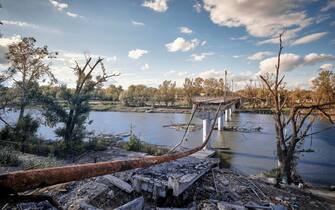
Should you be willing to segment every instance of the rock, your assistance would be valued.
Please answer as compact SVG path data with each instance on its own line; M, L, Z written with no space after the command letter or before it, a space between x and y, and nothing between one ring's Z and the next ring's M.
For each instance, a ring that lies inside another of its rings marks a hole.
M78 193L82 198L86 198L86 200L90 201L92 200L103 193L108 189L108 186L104 185L104 184L92 181L89 182L83 185L78 189Z
M47 201L41 201L43 202L39 202L37 203L33 202L21 203L16 206L21 210L58 210Z
M265 181L270 184L276 185L277 183L277 179L276 178L268 177L270 178L266 178Z
M115 196L115 194L113 190L110 190L107 194L110 199L114 198Z
M298 187L299 189L303 189L304 188L304 184L303 183L299 183Z
M102 177L104 178L110 182L111 184L128 193L130 193L134 191L134 189L131 185L124 181L112 175L106 175Z
M116 210L142 210L144 206L144 200L143 196L140 197L135 199L117 208L114 209Z
M86 203L87 202L83 200L79 202L79 209L82 210L103 210L99 208L97 208L91 205Z
M245 206L237 205L233 204L224 202L219 202L217 205L218 209L221 210L247 210L247 208L243 207Z

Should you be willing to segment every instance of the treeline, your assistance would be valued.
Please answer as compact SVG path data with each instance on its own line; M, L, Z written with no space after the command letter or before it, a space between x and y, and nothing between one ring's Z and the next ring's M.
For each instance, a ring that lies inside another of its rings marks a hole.
M106 87L96 87L92 92L90 100L113 101L122 103L127 106L174 106L177 102L178 105L191 106L192 104L192 97L197 96L223 96L227 91L227 95L232 94L229 87L225 87L223 79L219 79L213 78L205 79L198 77L194 79L187 78L186 77L182 87L177 87L175 81L167 80L163 81L157 88L147 86L142 84L136 85L130 85L126 90L121 86L110 85ZM59 95L61 87L48 85L50 86L40 86L41 90L44 94L51 95L57 99L60 99ZM68 91L73 92L74 89L69 88Z
M292 107L293 105L300 104L306 105L311 104L317 104L330 102L335 100L335 73L331 70L323 69L315 79L311 81L311 88L309 89L297 88L293 89L289 89L284 86L279 90L280 94L280 100L285 101L286 107ZM247 82L244 88L236 92L235 94L249 99L253 108L260 107L272 107L273 101L274 100L270 97L270 93L265 83L258 81L251 80ZM272 75L267 75L268 79Z

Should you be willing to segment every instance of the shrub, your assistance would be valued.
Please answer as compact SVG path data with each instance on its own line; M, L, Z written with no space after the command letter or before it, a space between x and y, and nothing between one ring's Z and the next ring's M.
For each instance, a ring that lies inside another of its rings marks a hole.
M131 135L129 139L129 141L124 144L124 149L131 151L141 151L141 143L140 139L136 136L135 135Z
M12 147L6 146L0 146L0 165L3 166L18 166L20 162L19 159L19 155L17 151Z

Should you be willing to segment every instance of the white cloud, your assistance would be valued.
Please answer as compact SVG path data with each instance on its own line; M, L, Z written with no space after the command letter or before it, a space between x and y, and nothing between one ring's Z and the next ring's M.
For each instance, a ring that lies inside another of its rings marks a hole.
M116 59L117 59L116 56L109 56L94 54L75 52L62 50L58 50L58 54L56 58L51 60L52 64L50 67L55 76L60 82L69 86L69 87L73 87L75 86L76 78L71 69L71 67L75 67L75 62L79 62L79 65L84 65L85 62L87 57L91 57L92 58L92 62L96 61L99 57L104 58L103 62L105 65L105 69L106 67L107 74L111 74L115 72L115 68L111 68L112 63L115 63ZM99 70L93 72L93 76L96 76L101 73L100 68L99 66Z
M328 34L328 32L322 32L318 33L315 33L308 35L302 37L296 40L291 44L293 45L297 45L304 44L308 43L313 42L320 39Z
M210 53L206 53L196 54L192 54L191 57L193 61L202 61L205 57L215 54L211 52Z
M192 34L193 32L190 28L186 27L180 27L179 30L180 28L180 33L188 34Z
M237 37L231 37L230 39L234 41L237 40L245 40L249 37L246 35L245 36Z
M148 52L149 51L140 49L136 49L134 50L130 50L128 53L128 57L134 59L138 59L144 55L148 53Z
M308 64L312 65L319 62L334 60L335 60L335 56L328 54L323 54L311 53L307 55L304 57L304 61L307 65Z
M251 35L257 37L270 37L274 38L276 36L286 28L287 28L285 36L289 36L289 38L295 37L296 33L312 23L312 18L308 18L306 12L302 10L298 11L303 4L303 1L297 0L294 1L290 0L284 0L280 1L276 0L258 0L256 4L254 1L247 1L243 0L235 1L207 0L204 0L204 9L209 12L211 20L217 25L229 27L245 27L247 32ZM268 43L272 43L269 40Z
M257 76L253 73L249 71L242 72L239 74L235 74L229 71L227 71L227 80L230 83L232 79L235 82L243 82L247 81L251 79L255 79L256 77ZM218 79L222 78L223 80L225 76L225 70L219 70L212 69L201 72L196 76L205 79L214 78Z
M319 14L321 15L317 15L315 19L315 23L318 24L324 22L326 20L330 19L331 17L331 15L329 14Z
M195 39L188 41L183 38L179 37L172 42L165 45L168 51L171 52L175 52L180 51L184 52L189 51L193 49L199 45L199 40Z
M8 45L16 43L21 41L21 37L19 35L15 35L11 37L1 37L0 40L0 64L6 64L8 62L6 58L6 54L8 51Z
M240 58L244 56L242 55L234 55L231 57L238 59L236 58Z
M282 72L286 72L294 70L294 69L308 65L313 65L319 62L321 62L335 60L335 56L326 54L321 54L311 53L303 57L300 56L295 54L290 53L286 53L281 55L280 71ZM259 68L260 70L257 74L262 74L268 72L275 72L275 66L277 63L277 57L272 57L264 60L260 62Z
M201 46L203 46L207 44L207 41L202 41L201 44Z
M7 46L11 44L16 43L21 41L21 36L19 35L15 35L11 37L1 37L0 40L0 46Z
M267 57L273 55L273 53L268 51L260 51L262 52L257 52L252 55L248 57L248 60L262 60Z
M327 4L323 7L321 9L322 12L325 12L331 9L335 8L335 0L329 0Z
M326 63L328 64L324 64L320 66L319 70L325 70L330 71L334 69L335 69L335 65L334 64Z
M193 6L194 10L198 13L200 13L202 9L202 5L198 2L196 2Z
M67 15L74 18L80 17L78 14L70 12L66 12Z
M169 0L145 0L143 4L141 5L144 7L146 7L151 9L157 12L165 12L168 8L167 1Z
M12 25L22 27L38 28L40 28L36 25L25 22L19 21L5 20L1 20L1 22L5 25Z
M67 8L68 8L68 4L59 2L60 1L53 0L49 0L49 1L57 10L62 11Z
M150 68L149 64L144 64L141 68L141 70L149 70Z
M141 22L138 22L133 20L133 21L130 22L135 26L145 26L145 24Z

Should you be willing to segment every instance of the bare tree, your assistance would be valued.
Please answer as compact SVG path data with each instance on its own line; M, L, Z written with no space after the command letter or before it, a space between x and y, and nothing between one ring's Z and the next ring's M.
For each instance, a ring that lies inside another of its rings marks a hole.
M115 74L108 75L103 64L103 59L99 58L92 64L92 58L87 58L84 65L80 66L76 61L76 65L73 69L76 76L77 77L75 90L73 91L65 87L63 87L60 94L60 98L65 102L66 106L65 108L51 99L46 99L44 102L47 111L44 115L51 126L57 123L63 124L63 126L56 129L56 134L64 139L68 152L76 153L76 146L80 146L80 142L85 135L85 127L87 118L90 111L89 100L94 90L108 80L108 78L119 75ZM102 72L94 78L93 73L97 68L99 64Z
M277 63L275 66L275 72L274 79L271 77L259 76L262 80L271 94L273 105L274 116L276 136L276 142L278 162L278 166L280 170L280 175L283 180L292 183L296 174L295 167L299 147L301 147L305 138L311 134L309 132L317 117L320 114L324 116L333 124L331 117L327 112L327 111L335 102L331 101L326 103L320 103L309 105L305 105L293 104L290 108L288 116L284 111L284 108L288 106L287 100L288 96L282 94L283 92L283 85L284 75L280 78L279 73L280 75L281 54L283 49L282 40L283 32L279 36L279 50L277 58Z

